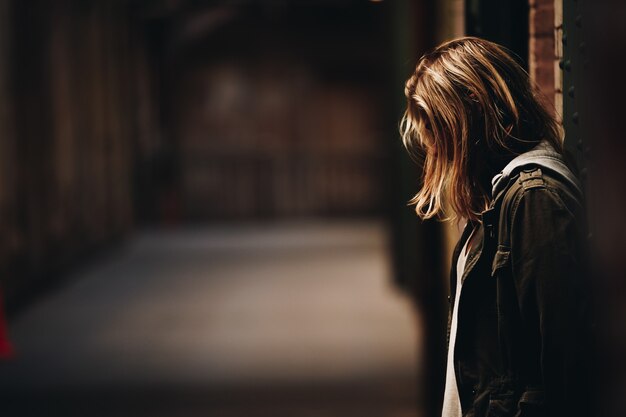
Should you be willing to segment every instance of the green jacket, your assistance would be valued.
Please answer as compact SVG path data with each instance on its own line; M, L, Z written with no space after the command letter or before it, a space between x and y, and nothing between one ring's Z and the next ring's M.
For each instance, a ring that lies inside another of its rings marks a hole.
M456 264L460 250L475 228L476 240L466 262L459 304L458 325L454 356L454 365L464 416L590 416L589 362L591 357L589 344L591 327L590 300L586 277L586 225L580 187L558 153L548 147L540 147L513 160L494 181L493 200L490 208L483 213L481 222L467 225L454 252L451 274L451 299L455 298L456 280Z

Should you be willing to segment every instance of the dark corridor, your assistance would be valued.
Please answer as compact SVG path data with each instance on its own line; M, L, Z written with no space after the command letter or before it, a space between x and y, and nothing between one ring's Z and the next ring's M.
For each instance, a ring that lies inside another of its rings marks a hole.
M290 2L277 1L99 0L24 1L0 0L0 228L1 293L8 317L8 337L14 349L0 360L0 415L7 416L418 416L421 411L418 392L422 335L420 320L407 282L396 279L390 218L399 191L393 180L399 147L397 124L401 93L399 75L408 63L395 45L396 23L409 19L390 4L358 0Z

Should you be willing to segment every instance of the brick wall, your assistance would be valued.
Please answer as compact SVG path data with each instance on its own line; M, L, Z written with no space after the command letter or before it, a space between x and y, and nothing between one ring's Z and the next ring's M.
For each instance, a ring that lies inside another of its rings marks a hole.
M531 76L545 96L550 107L556 109L557 115L562 115L562 99L561 78L558 63L560 56L560 42L555 41L560 37L562 14L562 0L529 0L530 11L529 22L529 68Z

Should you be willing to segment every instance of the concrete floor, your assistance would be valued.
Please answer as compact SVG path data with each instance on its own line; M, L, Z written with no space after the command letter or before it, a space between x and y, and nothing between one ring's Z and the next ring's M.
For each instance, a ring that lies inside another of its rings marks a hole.
M112 255L73 275L66 286L52 293L10 323L11 336L19 356L14 361L0 365L0 398L11 415L152 416L416 416L416 361L420 344L417 318L408 299L391 286L385 229L377 222L334 223L310 222L284 224L211 227L186 230L143 232Z

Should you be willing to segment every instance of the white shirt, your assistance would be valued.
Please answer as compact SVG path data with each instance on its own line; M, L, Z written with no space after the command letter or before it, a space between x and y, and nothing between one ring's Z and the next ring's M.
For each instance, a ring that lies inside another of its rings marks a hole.
M454 362L454 354L458 320L458 310L462 284L462 279L468 254L467 248L473 234L473 231L463 246L458 258L456 269L456 289L450 333L449 345L447 359L446 379L442 412L442 417L462 417L462 412L459 393L455 375Z

